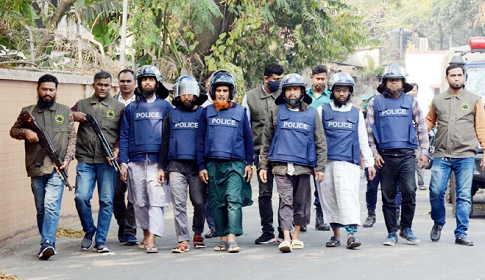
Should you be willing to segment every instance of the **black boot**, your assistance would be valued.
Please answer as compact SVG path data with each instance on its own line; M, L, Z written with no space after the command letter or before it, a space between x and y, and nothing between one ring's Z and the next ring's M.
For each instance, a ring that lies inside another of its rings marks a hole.
M315 228L316 230L325 231L330 231L330 226L324 223L323 214L321 207L317 206L316 209L316 221Z
M373 225L376 221L376 217L375 210L368 210L368 216L363 224L363 227L368 228L368 227L372 227Z

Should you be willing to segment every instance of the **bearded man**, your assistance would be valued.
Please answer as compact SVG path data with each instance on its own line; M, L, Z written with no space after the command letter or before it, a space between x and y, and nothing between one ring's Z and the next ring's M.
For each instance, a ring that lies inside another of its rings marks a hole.
M164 230L164 207L168 206L170 198L167 182L160 183L158 179L158 164L163 135L163 121L173 107L165 99L168 95L168 91L163 85L161 72L154 66L147 65L139 68L136 73L138 86L135 92L137 96L136 101L131 103L126 107L120 134L120 144L121 180L128 183L129 200L134 204L137 226L143 230L143 240L139 246L148 253L157 253L158 249L155 245L155 236L162 237Z

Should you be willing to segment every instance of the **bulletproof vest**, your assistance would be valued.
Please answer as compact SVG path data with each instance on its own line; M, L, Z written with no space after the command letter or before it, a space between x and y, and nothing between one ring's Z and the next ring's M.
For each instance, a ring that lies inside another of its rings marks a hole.
M50 109L40 109L36 106L31 106L25 107L21 110L29 110L35 119L37 124L43 129L51 140L61 159L64 160L67 152L69 120L71 112L69 107L58 103L55 103ZM26 155L25 159L26 169L29 177L33 177L51 174L54 170L54 164L47 153L44 158L39 158L42 148L40 143L31 143L25 139L25 149Z
M169 113L171 106L167 101L158 98L152 103L148 103L141 100L138 104L134 103L130 103L132 126L132 130L129 134L129 154L131 155L143 153L159 153L163 137L163 123L167 113Z
M327 142L327 158L333 160L340 160L350 162L348 163L360 164L360 149L358 136L359 114L359 110L352 106L351 110L346 112L337 111L333 111L329 103L322 106L322 121Z
M119 129L122 113L124 109L124 105L110 96L101 101L98 101L94 93L93 96L79 101L78 104L77 111L93 115L96 119L101 127L104 135L108 142L111 149L114 148L119 136ZM83 162L92 164L107 163L107 160L101 143L93 129L87 122L80 122L77 135L76 152L76 158L79 162Z
M199 106L195 111L184 111L177 108L170 113L170 130L169 143L168 160L196 160L196 141L199 117L204 107Z
M314 167L317 159L314 138L315 121L317 113L316 109L309 107L307 111L290 111L285 103L278 105L278 113L275 133L271 143L268 158L269 161L284 162Z
M395 149L417 149L417 131L413 123L413 116L412 112L413 96L404 93L403 92L399 98L386 98L382 95L376 96L374 100L375 123L372 127L378 150Z
M243 134L243 121L246 116L244 107L236 104L235 107L218 111L216 109L213 105L208 106L206 114L207 124L206 136L204 154L204 158L214 158L245 161L245 150Z

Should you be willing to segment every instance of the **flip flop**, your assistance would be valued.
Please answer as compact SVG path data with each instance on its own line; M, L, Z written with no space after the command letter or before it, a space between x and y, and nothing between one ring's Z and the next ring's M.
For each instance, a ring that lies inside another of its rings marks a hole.
M291 243L291 247L293 250L296 249L303 249L304 247L304 242L303 242L299 240L293 240Z
M229 244L228 252L231 253L239 253L240 251L240 246L239 248L236 242L237 241L230 241Z
M228 247L228 242L224 241L220 241L219 245L215 247L214 246L214 251L227 251L229 246Z
M326 242L326 247L335 247L340 246L341 243L340 242L339 238L338 238L334 236L333 235L327 243Z
M146 249L146 253L158 253L158 251L157 247L151 247L147 245L145 251Z
M346 248L349 249L353 249L357 247L361 246L361 242L358 240L353 236L349 237L347 241L347 245Z
M173 253L182 253L190 251L190 249L189 245L182 242L180 242L180 244L179 242L175 248L170 251Z
M147 248L147 244L142 242L143 243L140 243L138 247L139 249L143 249L143 250Z
M288 253L292 251L292 249L290 241L282 241L284 242L280 243L278 247L279 251L283 252L284 253Z

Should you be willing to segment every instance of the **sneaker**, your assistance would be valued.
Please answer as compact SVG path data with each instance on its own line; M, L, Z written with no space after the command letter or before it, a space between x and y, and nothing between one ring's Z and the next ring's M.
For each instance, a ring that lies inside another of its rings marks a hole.
M95 229L91 232L86 232L84 237L81 243L81 248L84 250L88 250L92 248L93 244L93 238L95 234L96 230L96 228L93 228Z
M300 232L307 232L307 226L306 225L302 225L300 229Z
M372 227L375 224L376 220L375 210L368 210L368 216L363 224L363 227L368 228L368 227Z
M397 242L398 244L398 239L395 232L391 232L393 233L389 233L386 239L383 243L383 245L388 246L392 246L396 245Z
M47 242L43 244L38 254L37 255L39 259L44 260L48 260L49 258L57 253L54 247L55 246L53 246Z
M440 240L441 233L443 226L433 225L430 235L431 240L435 242Z
M206 234L203 236L207 239L213 238L217 237L216 230L214 229L210 229L210 231Z
M98 245L93 248L94 253L95 252L102 253L106 253L110 252L110 249L103 244L104 245Z
M472 240L466 235L463 235L455 239L455 244L469 246L474 246L474 244Z
M126 239L125 245L129 246L133 246L138 245L138 241L136 237L135 236L130 234L126 234L125 237L125 241Z
M277 240L275 240L275 235L273 233L267 232L263 232L263 233L260 237L255 240L255 244L264 244L273 243Z
M124 232L124 227L119 227L118 232L118 239L120 243L125 243L126 241L126 236Z
M415 244L420 242L420 240L415 236L414 235L411 229L412 228L404 228L406 229L401 229L400 232L399 236L406 239L410 244Z

